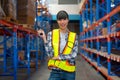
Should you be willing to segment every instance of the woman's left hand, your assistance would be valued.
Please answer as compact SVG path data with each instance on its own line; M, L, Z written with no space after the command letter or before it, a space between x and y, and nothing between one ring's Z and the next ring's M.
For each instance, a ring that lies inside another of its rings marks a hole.
M55 57L54 57L51 59L58 60L59 58L59 56Z

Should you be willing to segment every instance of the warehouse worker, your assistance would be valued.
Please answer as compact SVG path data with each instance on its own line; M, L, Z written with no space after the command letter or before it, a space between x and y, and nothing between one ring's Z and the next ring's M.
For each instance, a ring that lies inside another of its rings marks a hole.
M78 50L78 42L77 38L78 40L76 33L69 31L68 26L69 19L68 15L66 11L64 11L62 10L57 13L57 22L59 26L59 29L55 29L48 33L47 38L46 40L46 36L43 30L39 30L38 32L39 36L43 39L45 46L45 48L50 59L49 58L48 64L48 68L52 70L51 71L50 75L49 80L75 80L75 57L77 56Z

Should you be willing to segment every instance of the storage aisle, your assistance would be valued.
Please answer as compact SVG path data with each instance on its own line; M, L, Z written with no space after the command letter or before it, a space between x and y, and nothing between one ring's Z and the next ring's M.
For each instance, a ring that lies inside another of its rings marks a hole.
M94 67L92 67L82 58L78 55L78 57L76 59L77 70L76 75L76 80L106 80L102 77L104 76L102 76L95 71L96 70L92 68ZM48 80L49 75L50 71L50 69L49 71L46 64L47 63L43 64L37 72L32 75L30 79L27 80Z

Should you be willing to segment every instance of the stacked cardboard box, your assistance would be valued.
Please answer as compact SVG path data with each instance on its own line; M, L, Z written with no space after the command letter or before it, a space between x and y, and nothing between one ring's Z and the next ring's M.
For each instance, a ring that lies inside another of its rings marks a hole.
M29 24L33 25L34 23L36 11L34 10L36 10L35 7L35 2L32 0L18 0L17 4L18 8L17 7L18 12L17 10L18 22L21 24Z
M16 0L8 0L8 15L14 19L16 19L16 9L17 11L16 6Z
M10 17L15 20L16 20L17 17L16 12L17 9L15 8L17 7L16 4L17 4L16 0L1 0L0 3L1 9L3 13L4 11L4 17Z

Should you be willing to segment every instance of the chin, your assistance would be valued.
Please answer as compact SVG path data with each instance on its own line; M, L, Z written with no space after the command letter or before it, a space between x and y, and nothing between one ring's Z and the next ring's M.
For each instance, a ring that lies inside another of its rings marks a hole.
M67 28L61 28L59 29L65 30Z

